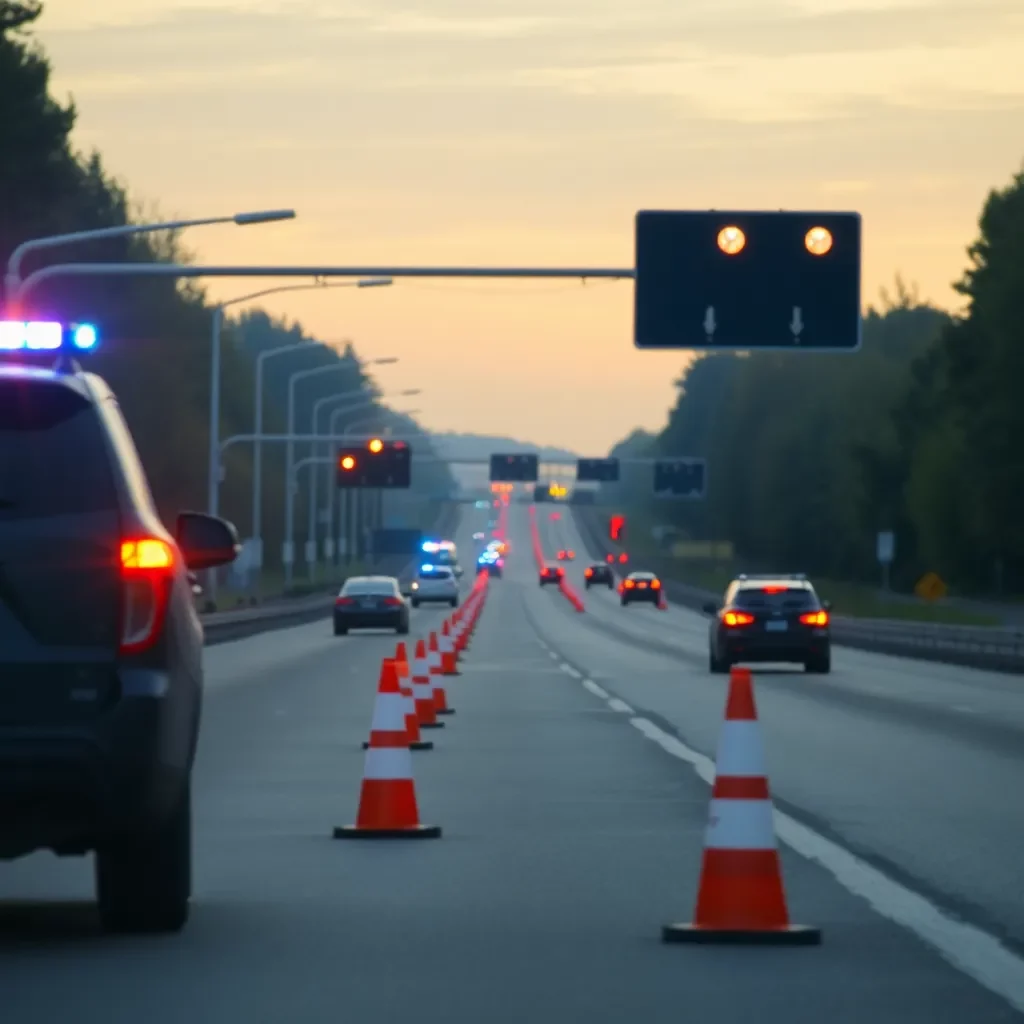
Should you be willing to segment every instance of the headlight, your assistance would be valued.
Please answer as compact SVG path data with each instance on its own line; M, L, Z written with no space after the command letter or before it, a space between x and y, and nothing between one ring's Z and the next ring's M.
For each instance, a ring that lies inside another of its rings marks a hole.
M411 586L411 590L415 590L419 589L419 585L417 582L413 582Z

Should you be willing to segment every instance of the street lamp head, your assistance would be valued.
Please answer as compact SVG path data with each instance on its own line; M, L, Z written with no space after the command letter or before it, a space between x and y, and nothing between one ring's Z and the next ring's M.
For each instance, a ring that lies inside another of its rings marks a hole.
M422 393L422 389L410 389L399 392L399 396L408 397L420 395Z
M383 357L370 360L369 365L379 366L384 365L392 365L399 362L399 357Z
M364 278L357 280L356 284L359 288L392 286L394 280L389 277L379 277L377 278Z
M237 213L232 219L236 225L243 225L259 224L293 219L297 216L294 210L285 209L281 210L273 210Z

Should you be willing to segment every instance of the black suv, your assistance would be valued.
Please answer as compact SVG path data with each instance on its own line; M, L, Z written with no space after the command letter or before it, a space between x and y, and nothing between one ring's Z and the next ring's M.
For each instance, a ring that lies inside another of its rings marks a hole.
M600 584L605 585L610 589L614 588L615 582L615 578L614 573L610 565L605 563L593 562L584 570L585 586L588 590L593 585Z
M102 380L73 366L64 371L0 365L0 860L11 860L45 848L65 857L94 851L97 895L103 926L116 931L179 931L188 918L191 889L191 772L201 718L203 629L195 609L190 571L229 564L239 552L237 533L228 522L198 513L181 513L173 536L159 519L138 454L112 392Z
M728 585L722 604L705 604L704 611L713 617L709 629L709 670L714 673L725 673L736 663L801 662L809 673L830 673L830 603L820 600L811 583L802 575L778 576L739 576Z

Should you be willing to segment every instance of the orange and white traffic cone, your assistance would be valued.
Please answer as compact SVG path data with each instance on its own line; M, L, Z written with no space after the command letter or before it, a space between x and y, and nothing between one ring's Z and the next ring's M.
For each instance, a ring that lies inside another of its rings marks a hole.
M432 680L424 640L417 640L411 671L412 687L419 728L424 729L444 728L445 723L438 720Z
M434 744L430 741L423 740L420 733L419 724L412 688L411 677L404 643L398 642L394 659L399 681L399 685L404 701L405 717L409 741L409 749L414 750L428 750L433 749ZM363 750L368 749L369 741L363 743Z
M385 659L382 671L381 684L375 705L368 749L366 753L356 824L336 827L333 831L334 838L438 838L441 834L441 828L420 823L405 716L405 708L396 665L393 659Z
M732 668L725 718L718 746L713 789L694 922L663 926L662 941L673 943L766 944L815 945L821 942L820 929L790 924L774 830L773 813L750 669Z
M457 657L449 623L449 621L445 619L438 641L442 674L448 676L459 675L457 664Z
M443 676L441 656L437 633L430 631L427 654L434 705L436 715L447 715L454 714L454 709L448 705L447 696L441 681Z

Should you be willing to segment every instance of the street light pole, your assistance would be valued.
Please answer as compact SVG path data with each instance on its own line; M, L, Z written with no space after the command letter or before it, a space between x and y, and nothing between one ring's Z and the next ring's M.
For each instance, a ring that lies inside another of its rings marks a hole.
M268 295L294 291L346 287L364 288L391 285L391 278L372 277L348 282L330 282L319 280L311 284L279 286L260 290L219 303L213 307L211 322L210 416L208 466L208 510L211 515L218 515L221 468L220 463L220 442L221 338L225 309L231 306L251 301ZM259 497L261 485L261 449L257 441L253 474L254 512L252 541L257 550L255 556L262 569L262 540L260 532ZM262 357L274 353L262 353L257 357L256 408L257 425L255 431L257 435L262 434ZM216 572L211 570L208 588L212 600L216 598ZM297 343L274 351L292 351L318 343L314 341ZM256 223L250 219L244 223Z
M180 230L193 227L232 223L242 226L272 222L296 218L295 210L269 210L243 213L226 216L180 220L159 223L122 225L30 239L17 246L8 259L5 277L5 294L8 304L14 303L22 283L20 272L23 259L30 252L72 244L168 230Z

